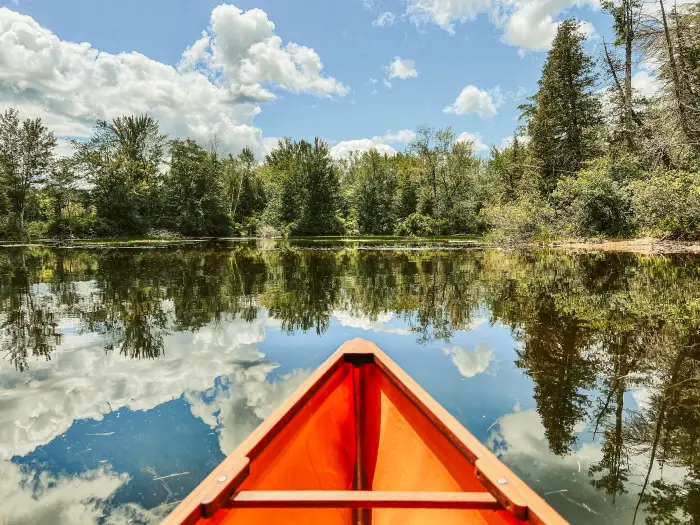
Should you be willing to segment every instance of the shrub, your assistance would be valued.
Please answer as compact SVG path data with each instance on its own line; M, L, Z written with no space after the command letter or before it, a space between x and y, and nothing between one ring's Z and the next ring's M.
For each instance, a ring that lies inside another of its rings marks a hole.
M47 237L49 223L45 221L33 221L26 223L26 236L30 239L39 239Z
M408 216L395 227L395 234L399 236L433 236L442 234L446 225L446 220L438 220L426 215L421 214L416 212Z
M627 181L635 175L634 163L626 158L614 160L609 157L602 157L594 160L576 175L564 177L558 183L552 197L561 213L562 223L567 233L584 236L607 235L622 235L630 232L632 228L631 200Z
M273 226L269 224L265 224L260 226L257 233L259 237L268 238L275 238L284 237L288 236L288 232L281 231Z
M677 238L700 238L700 172L683 172L663 171L652 174L650 178L634 182L631 186L633 213L638 226L642 232L647 234Z
M544 243L551 241L555 236L556 213L547 202L537 197L522 197L521 199L512 203L488 206L482 210L482 216L485 223L490 229L486 237L487 242L495 244L518 244L531 242Z

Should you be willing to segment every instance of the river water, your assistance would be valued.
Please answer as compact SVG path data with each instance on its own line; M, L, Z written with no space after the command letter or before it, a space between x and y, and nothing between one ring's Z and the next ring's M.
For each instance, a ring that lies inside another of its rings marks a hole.
M29 247L0 250L0 524L96 524L157 523L344 341L358 336L374 341L552 506L574 524L700 524L700 258L689 256L660 257L551 251L507 252L428 243L252 240L153 248L81 249Z

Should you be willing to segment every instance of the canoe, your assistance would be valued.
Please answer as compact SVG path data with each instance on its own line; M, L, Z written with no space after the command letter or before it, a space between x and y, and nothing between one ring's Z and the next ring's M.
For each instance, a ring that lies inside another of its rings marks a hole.
M565 520L500 461L381 350L371 342L359 339L346 342L308 378L306 382L246 439L163 521L164 525L312 524L335 525L431 524L567 524Z

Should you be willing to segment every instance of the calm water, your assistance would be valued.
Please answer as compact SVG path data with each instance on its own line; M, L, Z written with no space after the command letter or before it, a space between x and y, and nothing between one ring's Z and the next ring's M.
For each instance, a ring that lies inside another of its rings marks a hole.
M0 524L95 524L156 523L344 341L359 336L376 342L520 476L574 524L644 523L700 524L700 259L688 257L508 252L439 248L424 250L333 241L289 244L270 241L245 242L176 248L83 250L28 248L0 248Z

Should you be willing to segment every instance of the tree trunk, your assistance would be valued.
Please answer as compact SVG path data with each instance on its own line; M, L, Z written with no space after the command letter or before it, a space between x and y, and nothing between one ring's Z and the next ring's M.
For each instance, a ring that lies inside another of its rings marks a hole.
M625 98L626 110L625 114L631 133L632 125L632 42L634 39L634 26L632 8L632 0L625 0Z
M626 136L629 149L632 149L633 145L632 129L633 127L633 104L632 81L632 47L634 35L632 4L632 0L625 0L624 4L625 10L625 94L624 102L625 104L625 118Z
M671 72L672 79L677 108L679 113L679 117L681 128L687 139L691 142L691 146L695 150L700 152L700 146L694 138L689 126L686 110L684 103L682 94L681 81L677 63L675 57L675 52L670 33L667 19L663 3L663 0L659 0L660 8L664 30L665 37L669 59L669 65Z

